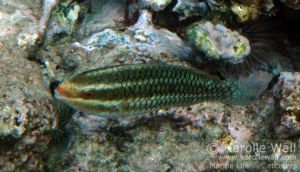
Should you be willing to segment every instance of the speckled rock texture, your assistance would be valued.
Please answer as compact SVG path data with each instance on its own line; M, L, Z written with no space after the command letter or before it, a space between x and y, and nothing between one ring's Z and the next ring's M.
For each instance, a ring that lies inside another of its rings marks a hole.
M39 37L39 19L41 11L42 2L22 1L10 1L0 0L0 16L1 20L0 25L0 41L1 45L0 56L0 79L1 83L0 88L0 144L1 148L0 153L0 171L20 171L24 170L31 171L41 171L43 167L43 154L47 149L50 138L49 133L55 125L55 117L54 109L51 103L51 98L47 90L44 85L41 75L41 70L38 64L28 59L37 44Z
M0 27L1 31L0 35L1 43L1 48L2 50L0 56L2 59L6 54L4 53L9 53L8 49L13 50L15 49L12 47L19 47L20 51L21 51L20 56L24 52L28 51L34 47L38 38L38 23L39 25L38 16L39 16L41 3L33 3L29 1L21 3L17 3L12 1L1 0L0 3L1 4L0 9L0 20L1 18ZM34 11L28 7L30 6L35 9Z
M83 114L78 113L73 116L73 127L74 132L69 146L62 155L62 159L55 162L53 168L57 170L73 171L73 170L96 171L99 169L106 171L116 170L125 171L171 170L176 171L192 171L229 169L260 169L272 163L277 164L283 169L285 163L284 158L298 156L299 152L288 153L282 148L278 148L275 153L270 146L272 144L279 144L288 145L293 142L286 140L281 140L273 141L272 134L271 121L266 119L273 118L274 108L274 102L264 98L255 104L246 108L239 106L229 107L219 103L212 103L206 102L191 106L175 109L163 110L150 114L143 114L142 116L126 118L121 120L109 120L99 117L91 115L87 116ZM254 142L257 145L264 145L268 147L257 155L251 155L251 151L245 149L245 147L255 147ZM299 159L287 161L292 164L288 169L298 169ZM264 157L273 156L273 152L278 157L269 162L257 159ZM232 154L242 157L248 157L248 159L233 158ZM231 164L230 167L226 167L216 166L219 164ZM242 164L247 165L243 167L237 167ZM296 142L294 146L300 146ZM266 107L265 104L271 104Z
M273 94L274 94L276 99L277 99L280 106L280 121L278 125L275 129L277 135L281 138L286 138L292 136L299 135L300 131L300 122L299 118L300 112L300 73L296 72L292 73L286 72L282 72L279 77L278 82L274 87L273 90Z
M1 146L0 157L0 171L14 171L24 169L31 171L42 170L43 166L43 153L47 150L47 146L50 140L50 132L55 126L55 116L54 109L46 89L43 87L43 83L39 74L41 72L35 63L29 61L20 55L18 58L7 56L0 59L1 84L0 89L1 98L0 103L0 142Z
M278 82L273 88L276 98L280 100L280 108L284 110L285 111L300 111L300 73L296 72L292 73L288 72L282 72L279 77Z

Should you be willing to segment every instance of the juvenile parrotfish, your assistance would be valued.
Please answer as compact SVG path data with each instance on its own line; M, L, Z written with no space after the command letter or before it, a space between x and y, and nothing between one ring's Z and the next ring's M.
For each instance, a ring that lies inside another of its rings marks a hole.
M238 104L245 105L257 97L244 85L237 81L229 80L219 80L195 69L185 67L162 64L132 64L130 65L121 65L90 70L81 73L75 74L61 83L55 88L54 93L56 98L79 110L103 114L115 114L126 115L135 114L141 112L147 112L164 108L190 105L204 101L219 101L230 104Z

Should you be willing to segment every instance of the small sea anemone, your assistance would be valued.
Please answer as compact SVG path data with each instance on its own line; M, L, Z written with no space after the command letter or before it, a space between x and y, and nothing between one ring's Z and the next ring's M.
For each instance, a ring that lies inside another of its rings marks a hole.
M243 62L238 64L222 63L221 67L226 73L242 75L249 75L252 71L257 70L262 70L266 71L275 75L282 71L282 69L286 70L290 70L291 66L288 59L285 54L286 48L284 42L285 36L275 31L282 23L275 22L274 20L270 20L264 19L265 20L258 21L254 23L249 24L242 29L242 34L247 37L250 43L251 49L251 53L247 56Z
M56 127L52 132L51 144L60 144L62 141L64 145L65 145L69 137L70 133L67 129L66 126L71 119L76 110L67 105L60 101L55 99L54 102L56 109L57 107L57 113L56 111L57 117L57 122Z

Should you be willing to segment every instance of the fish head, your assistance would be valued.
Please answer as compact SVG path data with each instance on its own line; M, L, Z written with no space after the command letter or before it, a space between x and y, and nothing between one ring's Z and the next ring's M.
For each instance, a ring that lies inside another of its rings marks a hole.
M60 100L69 100L73 99L80 98L80 92L77 87L73 83L66 81L61 83L55 88L54 93L55 98L59 99Z
M56 87L54 91L54 95L56 99L60 100L75 109L91 113L96 113L105 112L109 110L107 109L112 109L116 111L120 110L119 109L118 105L107 105L104 103L96 99L97 95L98 94L93 94L93 90L92 89L82 88L82 85L78 85L78 83L74 83L72 80L68 80L63 82Z

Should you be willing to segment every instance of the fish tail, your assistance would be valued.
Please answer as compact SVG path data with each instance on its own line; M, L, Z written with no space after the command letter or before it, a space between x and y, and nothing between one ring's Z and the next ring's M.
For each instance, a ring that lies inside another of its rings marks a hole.
M243 105L247 105L256 99L266 90L267 86L267 84L266 84L258 79L259 80L252 78L254 77L250 77L243 81L239 81L229 80L226 82L231 82L232 84L232 91L231 98L229 98L227 102L230 104Z

